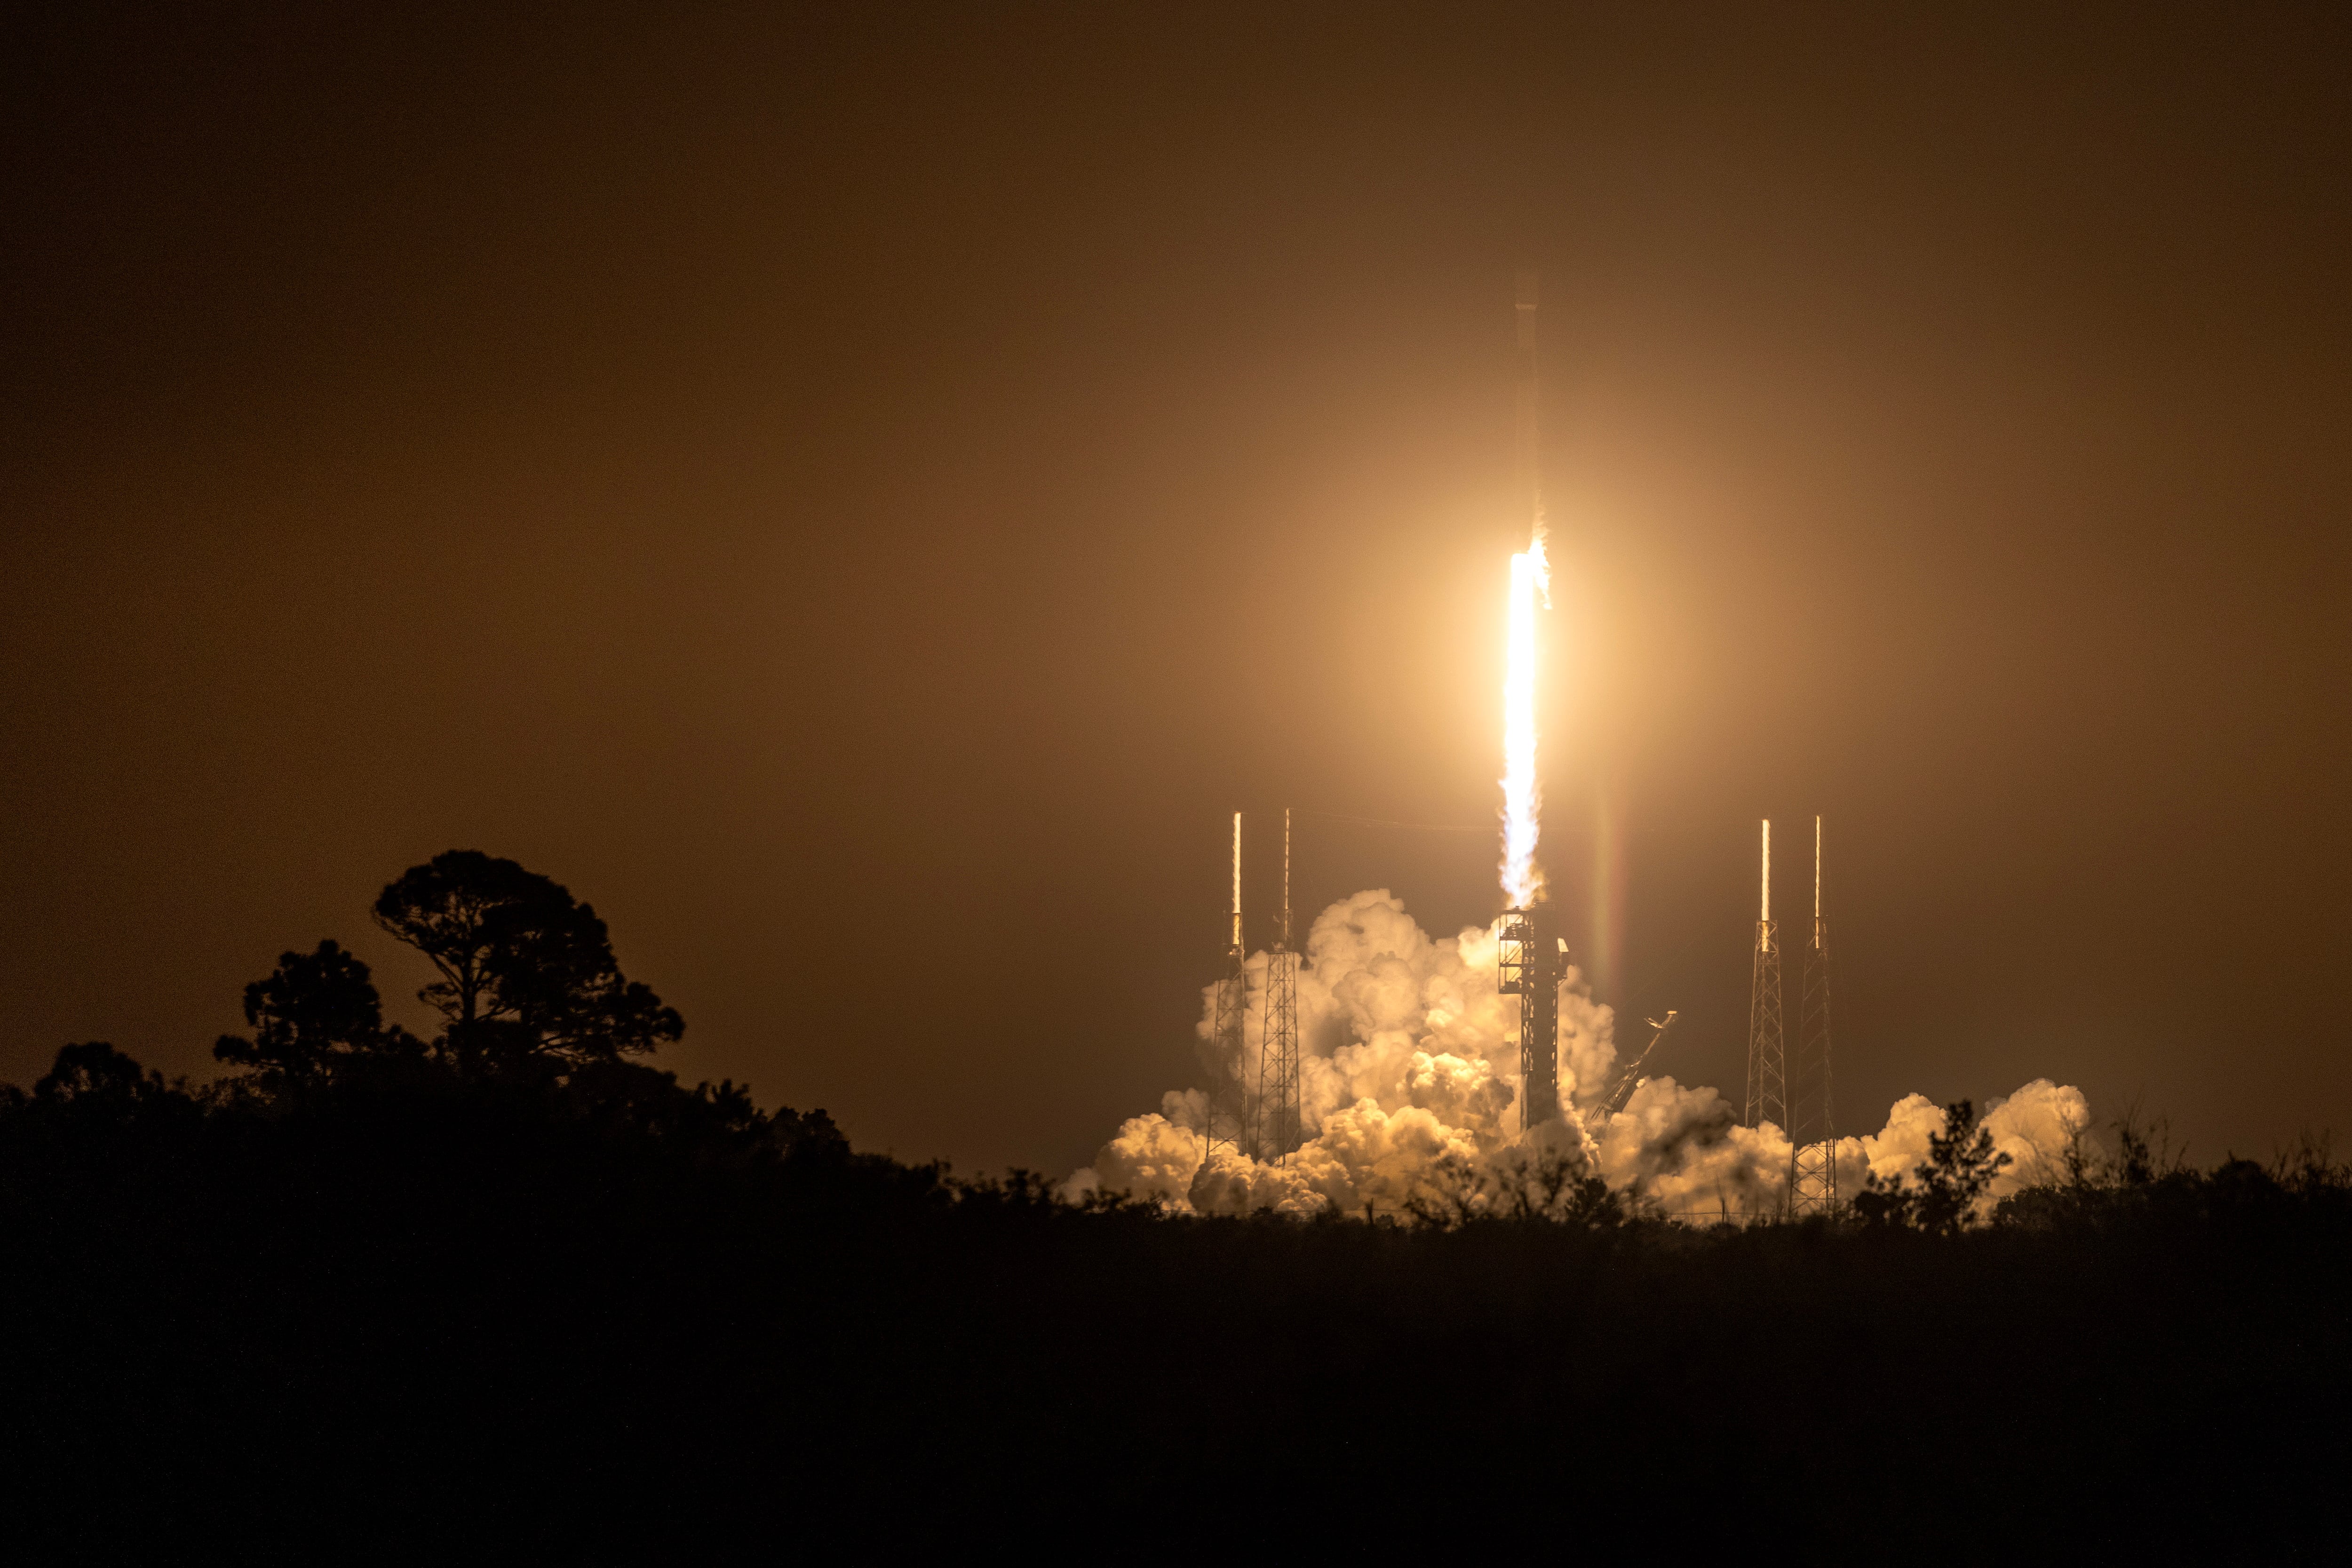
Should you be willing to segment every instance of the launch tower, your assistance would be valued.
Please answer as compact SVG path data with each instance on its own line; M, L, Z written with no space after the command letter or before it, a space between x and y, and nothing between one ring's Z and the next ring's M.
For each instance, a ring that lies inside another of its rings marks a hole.
M1832 1091L1829 963L1822 893L1822 820L1817 815L1813 921L1811 941L1804 952L1800 1042L1789 1130L1791 1142L1790 1210L1792 1216L1833 1212L1839 1205Z
M1781 956L1769 901L1769 819L1762 823L1759 918L1754 952L1745 1122L1751 1129L1767 1121L1787 1126L1786 1064L1783 1026Z
M1247 1126L1244 1059L1247 993L1242 903L1242 813L1233 814L1231 933L1224 969L1217 984L1212 1027L1212 1079L1206 1142L1211 1152L1221 1143L1237 1149L1245 1140Z
M1552 903L1539 896L1526 907L1505 910L1498 952L1499 991L1519 996L1520 1073L1523 1129L1530 1130L1560 1116L1558 1071L1559 989L1565 969L1565 948Z
M1251 1152L1261 1163L1284 1163L1300 1142L1299 1047L1297 1005L1297 954L1291 950L1290 868L1290 810L1284 812L1282 893L1276 939L1268 955L1259 1076Z

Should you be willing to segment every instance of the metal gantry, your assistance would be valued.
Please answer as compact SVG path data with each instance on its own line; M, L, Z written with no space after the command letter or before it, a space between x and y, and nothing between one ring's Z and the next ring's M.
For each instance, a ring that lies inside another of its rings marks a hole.
M1291 917L1289 894L1290 812L1285 809L1282 898L1278 917L1278 936L1268 954L1257 1089L1249 1152L1260 1162L1284 1163L1300 1142L1299 1047L1297 1000L1298 954L1291 951Z
M1669 1008L1664 1019L1649 1019L1644 1021L1654 1032L1650 1040L1639 1056L1623 1069L1612 1089L1585 1113L1588 1130L1597 1132L1605 1127L1610 1118L1622 1110L1638 1086L1646 1080L1642 1070L1673 1026L1679 1014Z
M1539 899L1530 906L1505 910L1498 943L1498 992L1519 996L1522 1129L1529 1130L1560 1115L1558 1076L1559 986L1566 962L1551 904Z
M1770 917L1769 881L1769 822L1762 823L1760 902L1751 984L1751 1016L1748 1049L1745 1124L1752 1129L1769 1121L1784 1127L1787 1123L1787 1072L1783 1025L1781 960L1776 924Z
M1241 866L1242 813L1233 814L1232 904L1225 970L1217 983L1212 1022L1212 1079L1205 1152L1213 1152L1221 1144L1242 1152L1248 1132L1245 1055L1248 991L1243 931Z
M1822 822L1817 816L1812 936L1804 953L1800 1047L1796 1067L1796 1087L1790 1123L1791 1156L1790 1211L1792 1216L1835 1212L1839 1203L1832 1074L1829 948L1822 893Z

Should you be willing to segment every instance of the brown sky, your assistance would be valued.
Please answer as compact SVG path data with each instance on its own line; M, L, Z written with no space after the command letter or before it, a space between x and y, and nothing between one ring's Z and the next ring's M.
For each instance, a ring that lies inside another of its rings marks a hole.
M1627 931L1602 999L1685 1015L1671 1071L1736 1087L1741 1070L1756 817L1829 818L1844 1121L1866 1131L1902 1091L1989 1096L2042 1074L2167 1115L2201 1157L2351 1122L2347 793L2347 34L2341 8L1968 6L1952 7L882 8L399 13L354 21L255 9L163 20L131 6L8 25L0 273L0 1075L28 1082L61 1041L97 1037L189 1073L280 948L343 937L404 996L423 976L365 922L383 881L451 846L512 855L596 903L629 966L688 1018L669 1066L833 1110L862 1145L1062 1170L1192 1072L1188 1028L1220 943L1224 813L1238 805L1476 823L1495 808L1499 594L1509 550L1510 270L1526 255L1545 270L1548 468L1563 564L1548 740L1551 869L1580 910L1599 780L1630 824ZM1494 912L1490 843L1304 823L1299 902L1389 885L1440 931Z

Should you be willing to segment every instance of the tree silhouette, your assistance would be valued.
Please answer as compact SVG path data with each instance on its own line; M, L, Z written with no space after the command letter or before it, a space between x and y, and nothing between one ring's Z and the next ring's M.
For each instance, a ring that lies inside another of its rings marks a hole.
M328 938L310 953L284 952L273 974L245 987L244 1010L252 1036L222 1035L213 1049L215 1059L251 1069L258 1085L272 1091L320 1085L358 1058L417 1057L424 1044L401 1027L383 1025L379 996L366 963Z
M160 1072L142 1068L137 1061L104 1041L68 1044L59 1048L50 1071L36 1083L32 1099L37 1103L82 1105L89 1108L127 1111L172 1093Z
M514 862L473 850L453 850L406 872L385 888L372 910L378 925L429 958L439 976L418 993L446 1020L441 1052L471 1069L509 1069L531 1064L560 1070L644 1054L682 1036L683 1020L642 983L629 982L618 968L604 922L562 886Z
M1996 1152L1990 1131L1980 1126L1972 1100L1963 1099L1948 1105L1945 1131L1930 1135L1928 1157L1916 1170L1916 1186L1899 1174L1890 1181L1871 1174L1854 1202L1855 1213L1868 1223L1910 1226L1947 1237L1967 1226L1996 1174L2011 1163L2010 1155Z

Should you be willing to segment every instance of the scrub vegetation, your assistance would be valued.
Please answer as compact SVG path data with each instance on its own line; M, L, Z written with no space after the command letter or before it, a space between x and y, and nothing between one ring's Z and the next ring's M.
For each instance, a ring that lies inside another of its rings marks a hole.
M1465 1166L1400 1215L1193 1218L1109 1193L1073 1204L1033 1173L977 1179L854 1151L823 1111L760 1110L743 1085L684 1085L646 1061L683 1022L620 969L594 910L512 862L455 851L393 882L375 918L433 961L434 1037L386 1026L368 967L331 941L283 960L244 997L248 1030L216 1047L228 1074L199 1088L165 1080L105 1043L67 1045L37 1084L0 1095L0 1312L13 1352L0 1447L19 1549L40 1555L355 1557L491 1551L639 1558L709 1547L778 1556L831 1542L1102 1551L1392 1550L1422 1535L1468 1552L1532 1538L1667 1553L1744 1542L1938 1559L2147 1544L2215 1555L2326 1542L2342 1457L2352 1174L2320 1144L2196 1169L2140 1125L2082 1131L2060 1171L1985 1209L1998 1155L1964 1102L1912 1177L1871 1186L1837 1218L1712 1229L1670 1222L1573 1168L1536 1170L1497 1203Z

